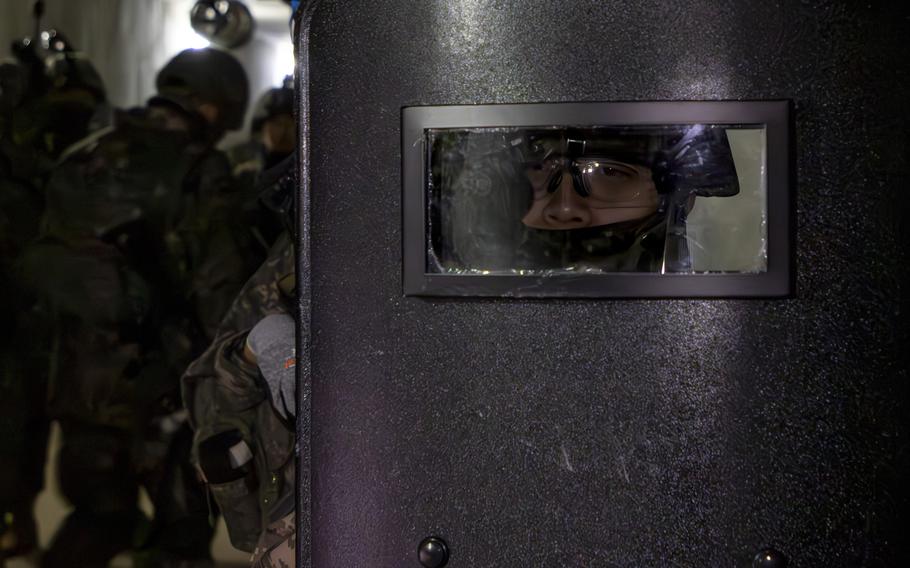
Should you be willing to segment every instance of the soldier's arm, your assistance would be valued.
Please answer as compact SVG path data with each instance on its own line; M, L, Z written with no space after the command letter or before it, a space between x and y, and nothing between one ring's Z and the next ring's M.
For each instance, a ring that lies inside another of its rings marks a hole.
M202 356L189 366L181 381L184 399L193 427L215 420L223 412L240 411L251 408L267 398L256 365L243 357L246 335L264 317L271 314L288 313L293 304L294 268L293 248L287 234L277 240L268 258L242 288L221 323L213 343Z

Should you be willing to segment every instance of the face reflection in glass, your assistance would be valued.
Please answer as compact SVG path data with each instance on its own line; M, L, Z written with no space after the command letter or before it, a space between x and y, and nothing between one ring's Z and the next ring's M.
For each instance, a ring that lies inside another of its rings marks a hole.
M650 168L613 159L608 156L587 156L569 157L558 151L567 144L553 143L537 143L536 151L540 158L526 162L526 173L533 192L533 202L522 221L528 227L547 230L563 230L595 227L642 219L654 213L660 203Z

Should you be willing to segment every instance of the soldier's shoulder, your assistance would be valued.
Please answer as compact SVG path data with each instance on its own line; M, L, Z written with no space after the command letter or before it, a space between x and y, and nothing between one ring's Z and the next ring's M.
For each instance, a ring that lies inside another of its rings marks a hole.
M220 337L239 330L248 330L264 316L276 313L289 313L292 309L295 277L293 245L286 234L279 237L266 260L245 284L231 306L222 323L216 336Z

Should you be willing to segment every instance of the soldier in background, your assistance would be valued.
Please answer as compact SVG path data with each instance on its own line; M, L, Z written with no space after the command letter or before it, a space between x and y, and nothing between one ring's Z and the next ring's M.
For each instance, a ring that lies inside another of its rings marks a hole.
M191 437L180 401L178 380L182 371L210 340L227 305L245 279L243 244L236 241L230 203L236 192L226 157L213 147L226 131L240 127L247 100L247 78L238 62L224 51L206 49L182 51L161 70L156 81L158 94L143 108L117 113L114 125L70 148L48 184L44 236L26 251L22 270L54 324L54 360L49 389L49 415L60 422L63 438L58 467L61 490L73 507L44 556L42 566L100 566L122 551L134 549L137 566L212 566L209 548L212 531L205 494L189 461ZM156 514L149 524L137 507L138 487L147 489Z
M1 152L12 164L11 176L26 181L40 189L60 156L69 146L81 140L88 134L109 125L111 109L107 102L106 90L98 72L85 55L75 49L62 33L56 30L44 30L35 38L28 38L15 43L12 50L16 61L24 72L26 89L17 110L6 117Z
M175 57L162 69L157 78L158 96L151 98L152 107L173 107L205 121L198 130L208 151L184 184L182 213L172 242L181 242L178 254L194 308L207 338L211 339L234 297L255 268L256 251L244 219L237 206L243 199L242 187L233 178L229 161L225 154L213 148L227 131L241 129L248 99L248 84L245 73L236 60L223 51L209 48L200 50L186 50Z
M26 181L12 177L12 164L4 152L0 151L0 290L4 291L0 299L0 375L0 439L0 565L5 558L31 552L36 544L36 529L31 507L36 495L41 491L47 436L47 425L44 419L44 378L40 361L40 350L29 344L36 334L29 333L23 338L23 325L28 323L19 310L30 303L29 293L16 280L14 267L26 243L36 236L41 212L41 204L36 190ZM28 71L18 62L0 63L0 148L5 147L12 117L21 107L27 93Z
M37 237L44 204L43 187L56 159L67 146L103 125L107 108L105 90L100 77L90 62L55 30L45 30L36 37L16 43L13 49L16 59L0 64L0 288L4 292L0 302L0 321L4 322L0 335L0 421L4 434L0 440L0 559L29 553L36 547L36 532L32 509L35 498L42 488L45 459L49 431L45 408L50 342L49 322L36 310L36 299L32 291L22 284L15 268L28 243Z
M269 89L259 99L254 107L249 141L227 150L227 154L231 161L233 174L240 188L239 205L249 230L257 252L254 270L264 261L269 251L281 232L282 220L272 209L263 203L261 192L263 184L260 178L264 171L271 170L290 155L296 147L296 126L293 115L294 93L292 83L292 77L288 76L281 87Z

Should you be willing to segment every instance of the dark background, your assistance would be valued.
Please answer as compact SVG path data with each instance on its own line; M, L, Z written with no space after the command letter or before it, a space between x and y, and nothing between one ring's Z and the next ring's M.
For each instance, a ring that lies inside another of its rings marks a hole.
M314 566L417 567L416 546L425 535L440 534L452 548L451 566L747 566L760 547L775 546L797 566L900 566L908 555L899 526L907 500L907 336L905 331L907 256L908 9L900 2L661 2L437 0L421 2L325 1L316 11L312 32L313 188L312 277L312 560ZM796 294L786 300L454 300L403 298L401 290L400 108L405 105L565 101L769 99L793 99L796 125Z

